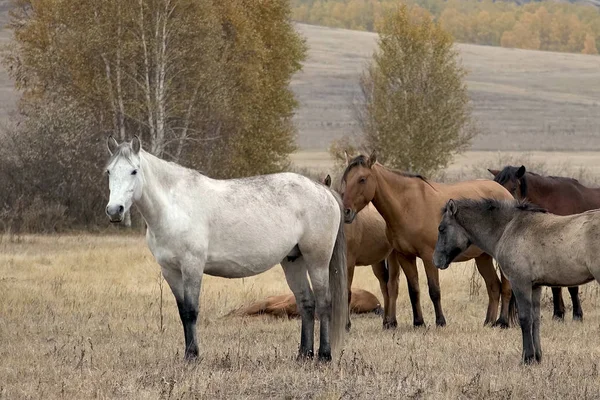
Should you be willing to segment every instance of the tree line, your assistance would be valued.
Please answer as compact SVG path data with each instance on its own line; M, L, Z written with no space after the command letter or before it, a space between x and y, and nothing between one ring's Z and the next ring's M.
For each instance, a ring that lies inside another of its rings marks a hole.
M21 94L17 114L0 135L0 218L14 230L57 230L73 226L102 226L108 186L102 180L106 151L106 137L111 134L121 141L138 134L147 150L158 156L202 171L214 177L228 178L280 171L288 167L288 156L295 148L295 130L291 117L297 104L289 85L292 75L299 70L306 53L306 45L292 25L290 3L286 0L257 1L253 0L80 0L64 1L42 0L14 0L9 26L15 37L4 53L3 61Z
M519 4L512 2L485 0L409 0L404 3L421 7L430 12L446 31L452 34L458 42L527 49L592 54L597 54L600 43L600 13L598 8L590 5L563 3L548 1ZM328 26L359 30L376 31L384 16L398 8L398 0L294 0L293 9L293 18L298 21Z

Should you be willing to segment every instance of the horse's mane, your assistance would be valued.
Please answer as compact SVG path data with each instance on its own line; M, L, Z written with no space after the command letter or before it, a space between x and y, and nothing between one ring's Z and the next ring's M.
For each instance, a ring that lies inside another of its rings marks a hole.
M111 156L108 160L105 165L105 169L113 163L117 159L121 157L125 158L128 162L132 163L132 157L133 153L130 144L126 142L123 142L114 150Z
M519 212L544 213L547 213L547 210L537 205L527 201L510 200L510 201L487 198L482 199L463 199L455 200L455 202L457 209L464 208L474 209L483 212L488 212L498 210L508 210L513 209ZM447 204L442 208L442 213L445 213L447 209Z
M582 185L577 179L569 177L555 176L546 176L535 173L534 172L526 171L525 175L521 179L521 189L523 197L527 196L528 190L528 182L526 178L528 175L537 177L543 179L549 179L558 181L562 182L571 183L577 185ZM516 179L516 174L519 168L515 166L505 166L496 176L493 180L502 185L507 182L511 180Z
M346 168L343 173L342 180L345 180L350 170L357 166L362 166L368 168L368 157L364 155L359 155L351 160ZM419 179L423 181L428 184L430 184L427 178L419 174L412 173L393 169L385 167L390 171L396 174L404 177L415 178Z
M509 181L516 180L516 174L519 168L514 166L506 166L495 176L494 181L502 185ZM528 171L527 170L525 174L521 179L521 192L523 197L527 197L528 189L527 180L526 178L527 174L538 175Z

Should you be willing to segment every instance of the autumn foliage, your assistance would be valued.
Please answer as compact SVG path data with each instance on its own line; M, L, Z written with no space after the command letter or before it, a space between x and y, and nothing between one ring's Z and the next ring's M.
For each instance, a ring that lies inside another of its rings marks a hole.
M417 5L429 11L458 42L529 49L590 54L598 54L598 41L600 41L600 13L597 7L589 5L564 3L547 1L518 4L513 2L485 0L410 0L403 3ZM375 31L379 21L397 7L398 1L394 0L294 0L293 18L299 21L350 29Z

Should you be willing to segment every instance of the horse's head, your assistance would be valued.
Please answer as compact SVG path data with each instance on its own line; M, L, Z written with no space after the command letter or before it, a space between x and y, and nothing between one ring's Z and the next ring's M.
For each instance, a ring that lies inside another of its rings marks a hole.
M442 211L443 216L438 228L438 237L433 256L433 261L437 268L442 269L446 269L454 259L469 247L471 243L465 230L456 220L456 216L458 211L458 207L454 200L450 199Z
M106 213L112 223L117 223L123 220L125 212L127 212L133 203L141 197L143 181L140 156L141 142L137 136L130 142L124 142L120 144L110 135L107 145L111 156L107 164L106 173L108 175L110 196L106 209Z
M374 151L369 157L362 155L347 160L347 166L344 172L342 180L345 185L344 190L342 191L344 211L344 219L346 223L351 223L354 219L357 213L365 207L368 203L372 201L376 191L377 183L372 168L376 161L376 156Z
M502 185L512 194L515 199L524 199L527 195L527 184L525 176L526 169L523 165L519 167L513 166L507 166L500 170L496 170L488 169L489 172L494 175L494 181Z

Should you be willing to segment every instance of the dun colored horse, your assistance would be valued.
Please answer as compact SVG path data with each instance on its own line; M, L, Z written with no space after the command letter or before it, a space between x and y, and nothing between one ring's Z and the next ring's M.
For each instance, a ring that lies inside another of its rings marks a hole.
M495 176L494 180L508 189L516 199L526 200L540 206L557 215L569 215L581 213L586 211L600 208L600 188L588 188L572 178L548 176L543 176L527 171L525 167L507 166L500 170L487 169ZM565 307L560 286L552 288L554 308L553 317L560 320L564 320ZM573 320L582 320L583 314L579 297L578 287L568 287L573 306Z
M372 204L367 204L357 215L353 224L345 224L345 236L347 241L348 291L350 305L352 296L350 289L352 285L355 267L365 265L371 265L373 271L379 282L384 302L384 310L383 325L384 329L394 328L397 326L396 309L400 269L399 256L392 248L386 236L386 225L385 221ZM422 315L419 304L411 297L415 325L422 325ZM416 285L418 291L418 276L409 270L404 270L409 287ZM328 174L322 183L331 187L331 178ZM347 330L351 324L348 316Z
M263 300L260 300L249 305L233 311L227 315L243 316L270 315L277 317L295 318L300 317L294 296L291 293L286 295L270 296ZM355 288L352 291L352 300L350 304L350 312L357 314L374 313L378 315L383 313L380 303L376 296L366 290Z
M346 247L341 202L338 194L321 184L299 174L283 173L241 179L215 180L171 162L167 162L144 151L138 138L119 144L111 137L108 142L110 156L106 169L109 181L110 199L105 211L111 222L121 222L125 213L135 204L147 224L147 243L175 297L184 330L186 359L196 358L198 354L196 326L199 310L199 295L204 274L229 278L241 278L259 274L278 264L282 265L290 289L294 294L302 316L299 358L313 358L315 315L320 319L319 360L330 361L336 346L343 340L347 318Z
M448 185L431 182L419 175L393 171L376 162L375 153L368 157L360 155L349 161L343 176L346 187L343 194L344 211L346 223L352 223L358 211L362 210L371 201L387 223L387 236L399 256L400 263L404 271L410 271L410 276L414 277L409 287L409 294L414 303L419 304L419 291L416 258L422 258L429 284L429 294L434 306L437 326L443 326L447 323L442 310L438 268L434 266L432 258L437 238L437 228L441 218L440 210L449 198L456 197L475 198L492 197L500 199L512 199L511 194L499 184L490 180L479 180ZM492 257L478 248L470 247L456 261L464 261L474 258L478 269L485 281L489 300L485 323L505 327L509 326L509 307L511 295L510 287L507 281L501 282L494 267ZM422 313L418 306L419 317L415 317L415 326L423 323ZM501 293L503 301L500 318L496 321Z
M575 286L587 283L595 279L600 282L600 211L594 211L568 216L558 216L530 203L520 203L516 200L500 201L494 199L464 200L449 200L443 211L443 219L439 226L439 235L434 254L434 263L441 269L447 268L457 254L461 253L473 244L495 257L499 262L503 272L510 282L516 299L523 341L522 361L527 364L542 361L542 351L540 337L540 302L542 286Z

